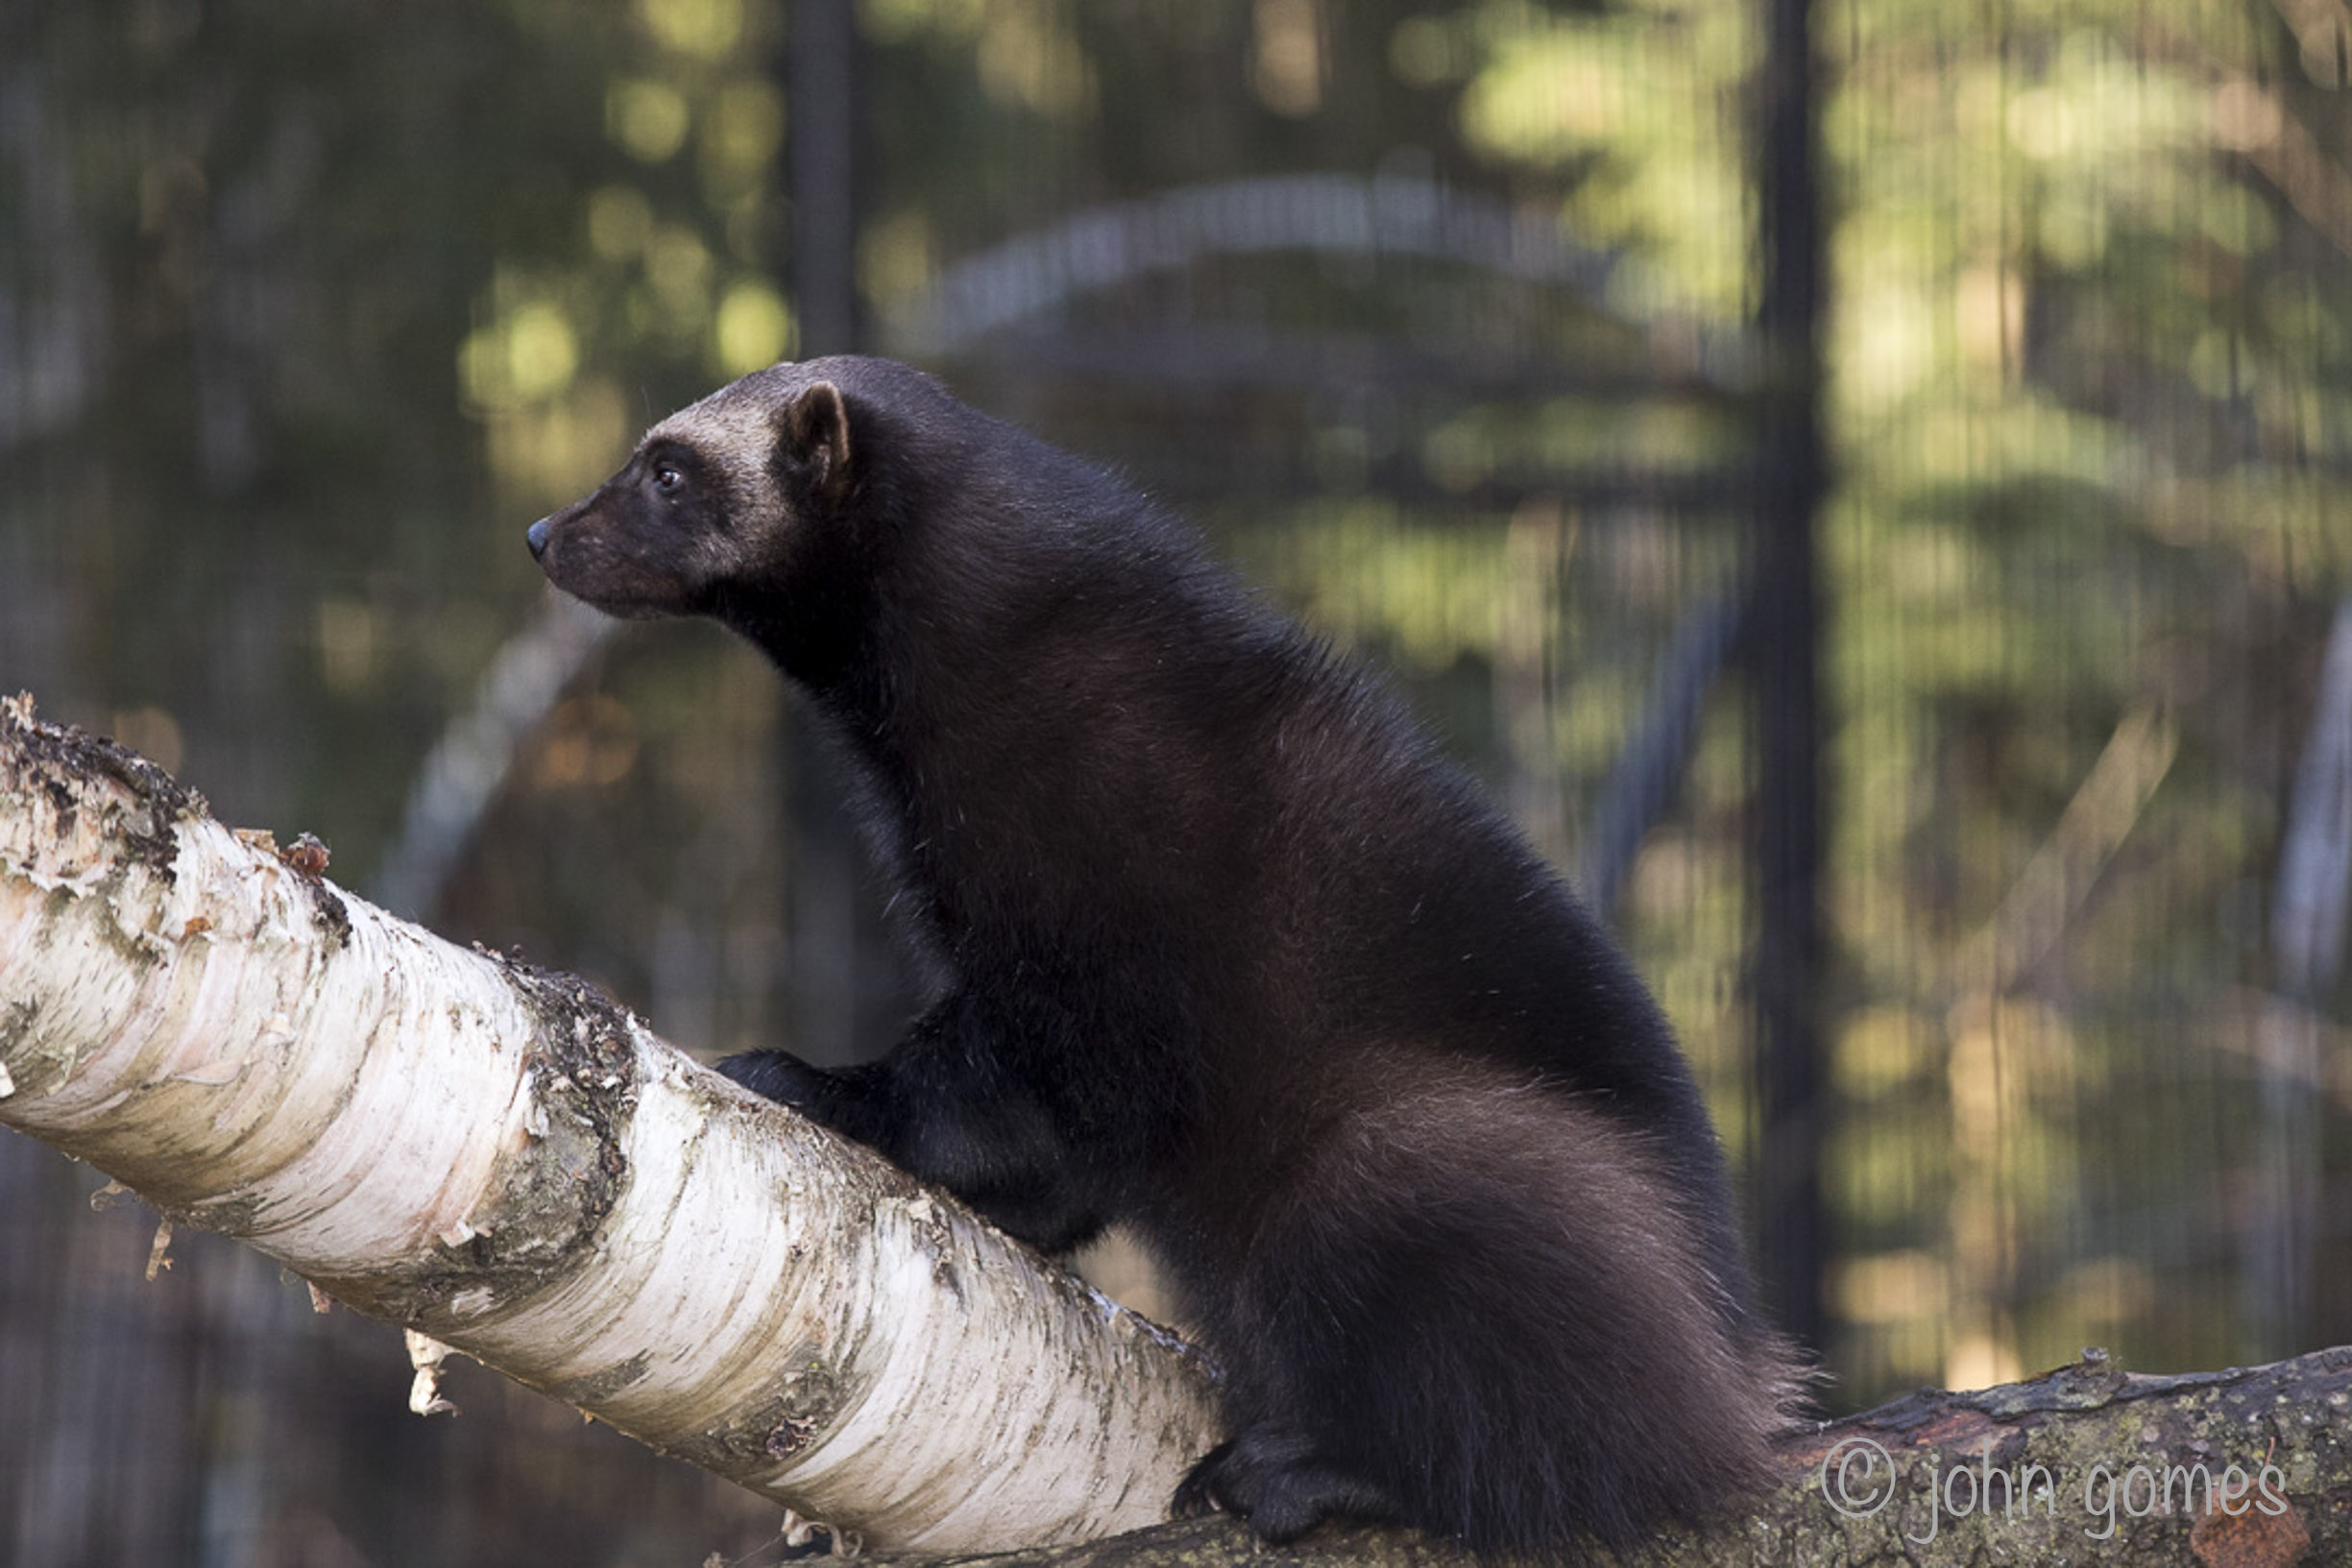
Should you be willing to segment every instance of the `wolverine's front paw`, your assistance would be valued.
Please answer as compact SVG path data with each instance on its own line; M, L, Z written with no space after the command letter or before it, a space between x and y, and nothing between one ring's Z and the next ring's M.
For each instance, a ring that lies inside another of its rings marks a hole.
M1258 1427L1216 1447L1193 1466L1172 1499L1172 1513L1188 1518L1218 1509L1243 1516L1260 1538L1276 1545L1292 1542L1330 1517L1383 1521L1396 1516L1394 1503L1377 1487L1321 1461L1305 1435L1277 1427Z
M831 1075L783 1051L770 1049L746 1052L724 1058L715 1065L719 1073L759 1095L822 1120L834 1097L835 1081Z

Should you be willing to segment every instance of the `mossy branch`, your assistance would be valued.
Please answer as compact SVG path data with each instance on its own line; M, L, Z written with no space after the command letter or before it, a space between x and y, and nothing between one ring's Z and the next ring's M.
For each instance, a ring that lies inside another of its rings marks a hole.
M2285 1568L2352 1563L2352 1347L2252 1368L2170 1376L2128 1376L2094 1351L2082 1363L2025 1383L1968 1393L1929 1391L1782 1440L1782 1484L1706 1533L1669 1533L1656 1540L1641 1568L1925 1568L2000 1563L2006 1568L2077 1568L2086 1563L2171 1568ZM1111 1539L988 1558L990 1568L1263 1568L1272 1559L1235 1521L1210 1519L1159 1526ZM1441 1543L1404 1532L1353 1529L1322 1531L1279 1556L1286 1568L1471 1568L1474 1559Z

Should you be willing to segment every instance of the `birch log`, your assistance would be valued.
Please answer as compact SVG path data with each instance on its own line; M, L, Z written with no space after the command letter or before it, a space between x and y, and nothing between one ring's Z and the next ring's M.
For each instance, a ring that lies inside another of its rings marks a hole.
M172 1218L243 1239L356 1310L419 1330L635 1436L887 1549L967 1553L1088 1539L1157 1521L1185 1465L1215 1440L1207 1376L1192 1353L866 1152L699 1068L582 982L439 940L339 890L320 875L322 858L221 827L194 795L139 757L79 731L37 723L24 697L0 704L0 1121L106 1170Z

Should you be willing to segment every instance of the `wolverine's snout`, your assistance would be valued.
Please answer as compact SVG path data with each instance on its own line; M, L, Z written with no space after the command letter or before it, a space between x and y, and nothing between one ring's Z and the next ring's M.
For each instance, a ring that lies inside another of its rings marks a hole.
M543 559L549 540L549 519L543 518L531 524L526 533L526 543L535 560Z

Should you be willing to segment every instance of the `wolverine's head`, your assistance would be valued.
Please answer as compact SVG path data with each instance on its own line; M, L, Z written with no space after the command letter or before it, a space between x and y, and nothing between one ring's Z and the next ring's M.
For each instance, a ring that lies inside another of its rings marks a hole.
M810 532L827 527L855 489L850 410L840 387L822 374L821 365L781 365L741 379L661 422L646 434L626 465L586 498L537 521L526 532L528 546L555 586L615 615L723 614L730 590L751 582L784 585L795 560L811 554Z

